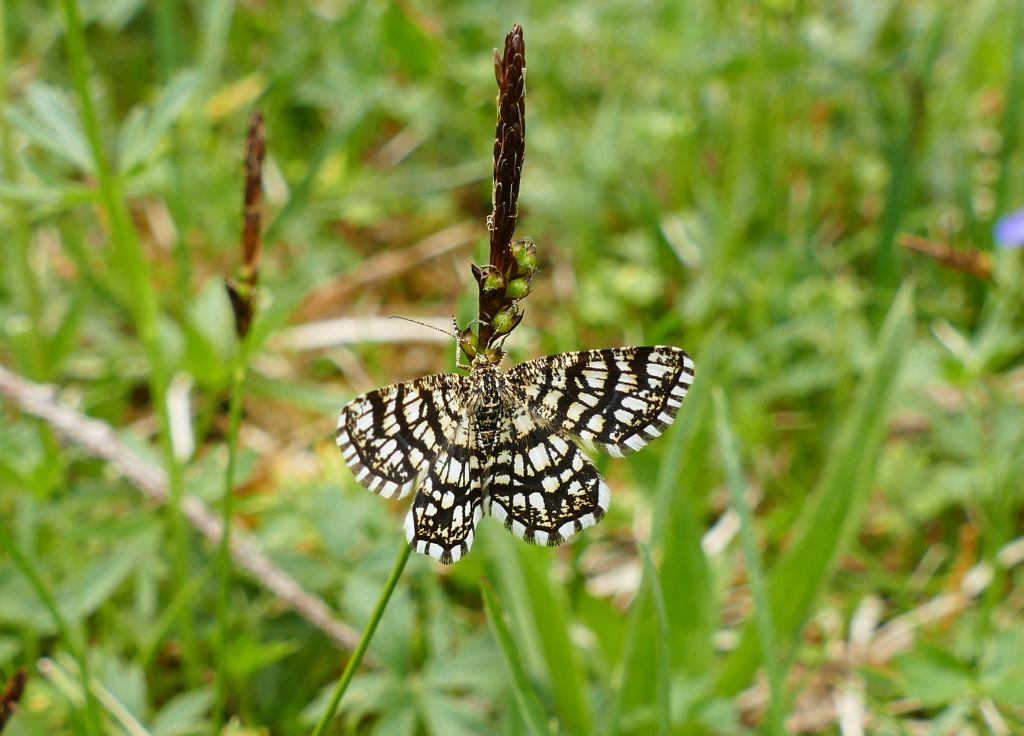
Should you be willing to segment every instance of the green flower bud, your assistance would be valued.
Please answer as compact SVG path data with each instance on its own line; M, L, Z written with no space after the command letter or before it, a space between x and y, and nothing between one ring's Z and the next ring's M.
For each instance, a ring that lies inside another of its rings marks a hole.
M495 335L501 335L506 334L512 330L522 318L522 314L514 307L509 307L498 312L493 319L492 325Z
M528 278L518 278L509 282L506 292L507 297L511 299L521 299L528 295L531 291L531 280Z

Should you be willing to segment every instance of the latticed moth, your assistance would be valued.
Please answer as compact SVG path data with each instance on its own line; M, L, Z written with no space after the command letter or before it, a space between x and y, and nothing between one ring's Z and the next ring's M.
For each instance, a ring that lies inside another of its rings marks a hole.
M534 544L556 545L601 519L609 508L609 487L579 445L619 457L639 449L661 434L673 420L694 378L694 364L685 352L672 346L618 348L567 353L535 359L504 372L483 352L475 356L468 375L438 374L390 386L355 398L341 413L336 436L342 455L358 481L385 498L402 498L415 493L404 527L412 548L447 564L460 559L471 549L476 523L485 512L503 521L514 534Z

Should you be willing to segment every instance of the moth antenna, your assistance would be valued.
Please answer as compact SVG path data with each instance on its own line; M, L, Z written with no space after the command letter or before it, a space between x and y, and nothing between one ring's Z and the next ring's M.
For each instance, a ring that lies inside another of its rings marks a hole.
M439 332L449 337L453 337L457 339L457 332L453 333L450 333L438 327L411 318L393 315L388 318L391 319L397 319L413 323Z

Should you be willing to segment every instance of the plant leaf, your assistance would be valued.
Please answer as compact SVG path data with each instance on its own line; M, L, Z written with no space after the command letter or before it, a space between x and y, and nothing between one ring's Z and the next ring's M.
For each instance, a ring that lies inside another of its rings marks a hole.
M94 164L88 143L78 115L70 99L63 90L41 82L33 82L27 89L25 95L28 111L18 108L11 108L7 113L10 120L18 130L27 136L37 145L87 173L94 173Z

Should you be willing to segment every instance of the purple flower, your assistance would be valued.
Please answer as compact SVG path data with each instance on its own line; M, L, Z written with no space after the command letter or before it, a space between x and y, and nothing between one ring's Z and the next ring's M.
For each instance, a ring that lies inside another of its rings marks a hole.
M1013 248L1024 247L1024 209L1020 209L1001 218L994 225L994 238L999 246L1005 248Z

